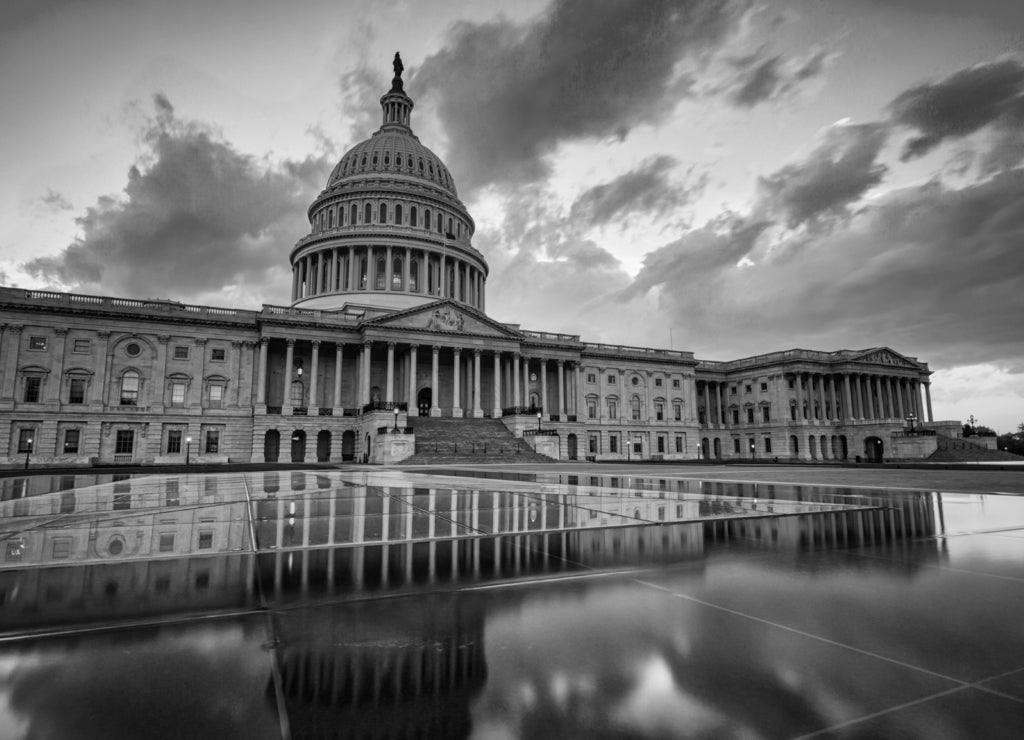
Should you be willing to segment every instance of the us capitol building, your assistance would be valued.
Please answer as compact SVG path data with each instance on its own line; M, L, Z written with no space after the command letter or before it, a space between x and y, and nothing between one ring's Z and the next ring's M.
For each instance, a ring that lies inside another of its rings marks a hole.
M446 424L475 439L497 428L512 442L557 459L635 460L756 459L802 460L922 458L935 449L934 430L958 436L959 422L933 422L927 364L884 347L829 352L794 349L725 362L697 360L691 352L591 343L576 335L534 331L486 315L487 258L471 244L475 226L445 165L411 130L413 102L403 89L401 61L396 54L393 86L381 99L382 127L343 156L308 212L310 231L291 249L291 305L248 310L0 287L0 451L0 465L44 464L321 461L391 462L445 452L430 436Z

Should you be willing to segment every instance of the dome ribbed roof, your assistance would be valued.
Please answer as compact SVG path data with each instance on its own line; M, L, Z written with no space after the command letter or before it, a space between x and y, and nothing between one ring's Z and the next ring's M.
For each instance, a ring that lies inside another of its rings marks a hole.
M356 145L343 156L332 172L327 183L328 191L350 177L368 175L400 175L430 182L457 197L457 191L449 170L435 153L421 143L414 135L392 127L383 127L370 138Z

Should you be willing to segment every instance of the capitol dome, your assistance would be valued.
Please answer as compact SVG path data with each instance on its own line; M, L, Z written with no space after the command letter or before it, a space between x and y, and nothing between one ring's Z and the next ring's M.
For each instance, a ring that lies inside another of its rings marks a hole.
M310 232L292 249L292 305L323 310L357 310L374 314L406 309L446 297L483 311L487 262L470 242L476 225L458 197L453 176L441 160L415 136L410 125L413 102L403 90L401 57L395 54L393 87L380 99L383 119L380 129L345 153L333 170L324 189L308 209Z

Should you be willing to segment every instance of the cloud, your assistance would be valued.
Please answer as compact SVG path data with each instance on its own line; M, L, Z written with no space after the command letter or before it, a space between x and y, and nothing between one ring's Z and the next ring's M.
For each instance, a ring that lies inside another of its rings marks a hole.
M728 63L729 72L725 73L726 83L714 83L708 87L707 94L716 95L725 91L730 102L741 107L750 108L767 101L780 98L799 89L806 83L822 74L835 55L820 49L813 49L806 58L785 59L781 54L766 56L762 48L752 53L730 59Z
M1018 130L1024 123L1024 63L1015 59L1004 59L961 70L936 83L919 85L902 92L888 106L893 121L918 132L904 144L901 160L906 161L923 156L947 139L961 138L992 125L1004 132ZM1012 167L1024 159L1024 151L1018 147L1017 154L1006 164Z
M662 320L687 329L688 348L709 359L727 359L798 346L824 349L857 348L886 344L926 360L936 367L987 362L1010 366L1024 359L1024 343L1015 317L1024 315L1024 255L1018 246L1024 239L1024 170L1014 170L955 190L938 182L893 191L869 203L832 229L798 237L806 242L803 249L785 249L785 242L749 267L737 267L735 259L750 244L739 236L754 225L735 215L729 228L694 230L676 242L648 255L640 273L624 298L658 289ZM727 331L708 331L709 327L727 327Z
M49 210L56 212L69 210L73 210L73 206L64 195L52 189L48 189L46 194L39 198L40 203Z
M640 213L651 216L662 216L686 203L707 184L706 175L699 178L693 185L687 186L672 182L669 177L678 160L666 154L645 159L636 168L617 177L609 182L594 186L584 191L570 207L570 218L583 226L595 226L604 224L633 213Z
M746 5L728 0L694 0L685 3L659 0L638 4L619 0L556 0L545 12L528 23L520 24L501 18L482 24L463 22L453 25L446 48L427 58L409 83L418 94L431 96L452 144L447 160L466 194L490 183L514 184L538 180L549 172L545 157L564 141L590 137L623 137L637 125L664 120L687 90L702 59L735 29Z
M144 297L166 297L171 289L177 298L218 303L243 301L253 305L265 300L287 301L287 253L297 238L309 229L302 214L326 180L330 165L325 156L272 164L239 152L207 125L177 118L170 102L160 94L154 97L154 112L144 132L144 151L138 163L130 168L122 197L102 197L76 220L82 235L57 255L33 259L23 267L28 273L68 289Z
M769 176L760 178L758 182L761 207L766 208L768 212L782 217L790 228L831 216L842 216L848 214L848 208L871 188L881 182L888 168L876 161L887 136L887 127L882 124L871 124L833 126L827 130L822 141L805 160L784 167Z

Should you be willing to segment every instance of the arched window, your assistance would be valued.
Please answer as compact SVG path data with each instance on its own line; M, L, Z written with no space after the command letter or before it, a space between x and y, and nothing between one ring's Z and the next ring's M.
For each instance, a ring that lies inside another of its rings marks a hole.
M450 217L448 220L447 227L447 233L452 234L454 233L453 228L453 221Z
M303 382L299 380L294 380L291 385L290 400L290 404L293 406L303 406L305 396Z
M378 223L385 224L387 223L387 207L386 203L379 203L378 219Z
M333 209L328 211L328 227L333 229L334 225L334 213Z
M424 228L429 230L431 226L431 213L429 209L424 209Z
M139 374L133 370L129 370L122 375L121 382L121 390L120 405L133 406L138 405L139 394L141 382Z
M386 167L390 165L390 153L385 151L384 156L384 164Z
M362 167L366 167L367 163L367 156L364 154L361 161L361 165Z
M364 209L364 224L370 224L372 220L372 207L370 203L366 203Z
M378 256L375 263L375 289L382 290L385 288L385 281L386 261L384 256Z
M392 290L402 290L402 285L403 261L401 257L396 257L393 259L392 272Z
M436 217L436 229L438 233L442 232L443 221L443 217L441 213L438 213Z
M631 418L634 420L641 420L641 404L640 400L638 396L634 396L631 400Z
M415 227L419 225L417 220L418 216L417 206L411 206L410 211L410 226Z
M395 205L395 222L398 226L403 224L403 208L401 203Z
M419 291L418 270L418 261L414 258L410 263L410 282L409 291Z

